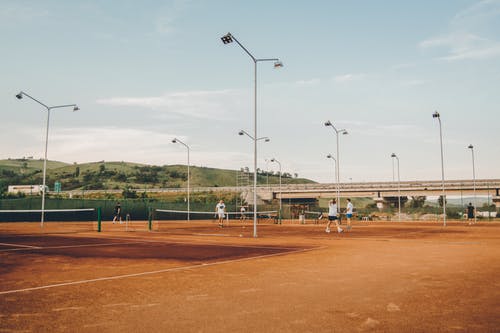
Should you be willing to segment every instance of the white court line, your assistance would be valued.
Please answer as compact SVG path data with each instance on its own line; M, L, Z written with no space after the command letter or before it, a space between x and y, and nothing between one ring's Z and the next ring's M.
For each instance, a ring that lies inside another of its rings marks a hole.
M216 262L185 266L145 272L128 274L107 277L83 280L35 287L13 290L1 291L0 295L10 294L31 291L74 285L81 284L104 281L114 280L133 277L137 277L162 273L179 271L192 269L213 266L259 259L289 254L298 253L327 248L327 246L308 249L301 249L293 251L277 253L237 259L220 261Z
M19 251L23 251L36 249L40 250L53 249L76 248L84 247L103 246L108 246L123 245L134 244L147 243L143 241L135 241L137 242L115 243L101 243L89 244L71 245L53 246L45 247L23 246L26 248L22 248L10 249L0 250L0 252ZM3 244L5 243L0 243L0 245ZM23 245L19 245L17 246L21 246Z
M26 248L35 249L40 249L40 247L28 245L15 244L5 243L0 243L0 245L10 246ZM11 249L6 249L9 250L13 250ZM3 251L5 251L4 249Z

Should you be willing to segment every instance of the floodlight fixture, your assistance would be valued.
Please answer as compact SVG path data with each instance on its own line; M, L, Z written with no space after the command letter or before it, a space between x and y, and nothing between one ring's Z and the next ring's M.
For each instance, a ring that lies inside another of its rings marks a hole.
M224 44L228 44L233 42L232 34L228 33L222 37L221 38L221 39Z
M172 141L172 143L177 143L177 139L175 137Z
M74 106L73 111L73 112L78 111L81 109L77 106Z
M23 98L23 92L22 91L20 92L17 94L16 93L16 98L21 99Z
M275 61L274 66L274 68L279 68L283 67L283 63L280 61Z
M434 118L440 118L440 114L436 111L435 111L432 116Z

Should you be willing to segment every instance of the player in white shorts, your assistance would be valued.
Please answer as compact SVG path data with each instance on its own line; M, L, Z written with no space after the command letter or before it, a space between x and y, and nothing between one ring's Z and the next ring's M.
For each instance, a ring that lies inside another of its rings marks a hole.
M343 230L338 223L338 214L336 200L332 199L329 203L328 221L327 226L325 231L330 234L330 225L332 221L335 221L338 233L342 233L344 231Z
M350 231L352 227L351 224L351 219L353 215L353 205L350 198L347 198L346 214L347 220L347 231Z
M223 227L223 223L225 215L225 209L226 207L223 200L220 200L215 209L216 213L218 216L219 226L222 227Z

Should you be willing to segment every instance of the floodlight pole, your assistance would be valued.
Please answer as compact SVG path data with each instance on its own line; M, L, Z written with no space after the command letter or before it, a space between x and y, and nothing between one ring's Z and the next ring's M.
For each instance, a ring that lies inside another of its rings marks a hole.
M273 158L269 161L278 163L279 167L279 173L280 171L279 178L279 193L280 197L279 204L279 222L281 225L282 219L282 169L281 164L277 159Z
M476 188L476 183L475 168L474 149L473 145L471 144L467 147L470 149L471 149L472 156L472 160L473 178L473 183L474 201L474 223L477 223L477 218L476 214L477 210Z
M437 118L439 122L440 137L441 157L441 163L442 183L442 188L443 208L443 226L446 226L446 197L445 193L444 170L444 161L443 148L442 131L442 127L441 122L440 115L436 110L433 115L432 114L433 118Z
M275 68L283 66L278 58L264 58L260 59L256 58L230 33L228 33L224 36L220 38L224 44L232 43L234 41L247 53L254 63L254 136L253 134L254 142L254 182L253 186L254 214L254 230L253 237L257 237L257 139L258 135L257 128L257 66L258 62L273 61Z
M337 129L330 120L329 120L324 123L325 126L331 126L334 131L336 135L336 158L334 159L336 163L336 170L337 202L338 212L340 212L340 175L339 168L340 170L339 155L339 134L343 134L344 135L348 134L347 130L346 129L342 129L338 130Z
M186 144L180 140L176 138L172 139L172 143L179 143L183 145L187 148L187 197L187 221L190 221L190 147Z
M328 154L327 157L328 158L332 159L334 163L333 162L334 168L334 180L336 183L336 163L337 163L335 158L332 154Z
M44 159L43 170L42 197L41 210L41 226L43 229L44 221L45 206L46 186L46 175L47 161L48 141L49 133L50 111L53 109L59 108L72 107L74 112L80 110L76 104L67 104L63 105L49 106L45 104L33 97L26 93L22 91L16 95L16 98L21 99L25 96L29 98L39 104L43 106L47 111L47 112L45 143Z
M399 160L398 156L394 153L392 153L391 157L393 158L393 162L395 157L397 161L398 180L398 218L398 222L401 222L401 199L400 180L400 171Z

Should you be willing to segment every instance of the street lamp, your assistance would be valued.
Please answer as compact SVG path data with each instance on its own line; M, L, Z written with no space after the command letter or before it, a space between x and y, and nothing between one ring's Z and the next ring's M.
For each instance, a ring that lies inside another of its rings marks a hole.
M336 161L335 157L331 154L328 154L326 157L333 160L334 170L334 180L336 183Z
M445 193L444 172L444 161L443 150L442 129L440 114L436 111L435 111L432 116L433 118L437 118L439 122L440 137L441 157L441 163L442 183L442 189L443 209L443 226L446 226L446 197Z
M400 173L399 160L398 156L394 153L392 153L391 156L393 158L393 162L395 157L397 161L398 180L398 220L400 223L401 219L401 200L400 181Z
M172 139L172 143L179 143L183 145L187 148L187 168L188 172L187 177L187 209L188 211L187 216L187 220L190 221L190 147L186 144L180 140L176 138Z
M336 158L334 159L336 163L336 170L337 202L337 207L340 207L340 184L339 186L340 179L340 175L339 170L340 166L339 159L339 134L347 135L348 133L346 129L342 129L338 130L337 129L332 123L330 120L329 120L324 123L325 126L331 126L334 131L335 131L336 137Z
M270 161L273 162L278 163L279 167L279 173L280 171L279 178L279 191L280 195L279 208L279 222L281 225L282 215L282 171L281 164L277 159L273 158L272 157Z
M474 201L474 223L477 223L476 211L477 207L476 192L476 185L475 168L474 149L473 145L471 143L468 147L470 150L471 148L472 158L473 177L473 183Z
M254 237L257 237L257 193L256 189L257 183L257 167L255 163L254 166L254 180L253 189L254 211ZM271 138L267 137L263 137L257 138L254 137L244 130L240 130L237 134L241 136L245 135L249 137L253 142L254 140L254 147L256 147L258 141L262 140L265 142L269 142ZM254 159L255 157L256 149L254 149Z
M235 41L250 57L254 63L254 133L253 138L258 138L257 129L257 66L258 62L274 61L274 68L284 67L282 63L278 58L264 58L260 59L256 58L230 33L228 33L220 38L224 44L229 44ZM257 183L257 139L254 139L254 201L254 237L257 237L257 195L256 191Z
M46 186L46 173L47 159L48 141L49 131L50 111L53 109L59 108L72 107L74 112L80 110L76 104L67 104L63 105L49 106L36 99L23 91L22 91L15 95L17 99L21 99L25 96L46 108L47 112L46 130L45 147L43 170L42 198L41 217L41 227L43 227L44 221L45 204Z

